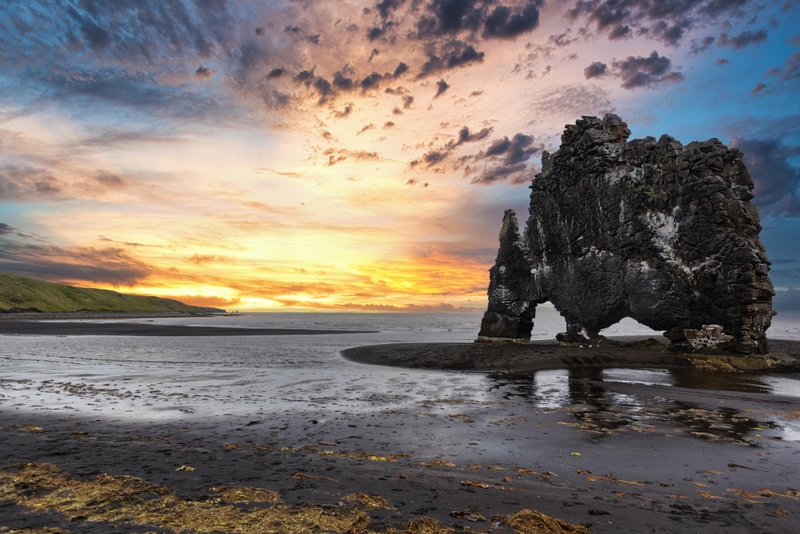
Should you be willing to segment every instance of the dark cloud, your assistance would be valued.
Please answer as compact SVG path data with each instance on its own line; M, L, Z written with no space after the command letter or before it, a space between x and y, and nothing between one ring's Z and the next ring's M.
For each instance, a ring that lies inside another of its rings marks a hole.
M752 45L758 45L767 40L767 32L764 30L760 30L756 32L746 31L741 32L738 36L728 37L727 33L722 33L718 36L717 41L718 46L728 46L736 50Z
M80 28L80 32L89 47L93 50L97 52L104 50L111 44L111 40L107 31L94 23L87 20Z
M426 6L424 13L416 23L416 37L422 39L436 38L456 35L460 33L480 34L485 38L509 39L531 31L539 25L539 10L543 3L541 0L526 1L522 6L498 4L490 0L432 0Z
M470 183L477 185L490 185L496 182L502 182L512 178L516 185L521 185L521 180L525 180L521 175L526 171L527 166L524 163L511 166L507 166L503 165L486 168L480 175L472 179ZM532 173L526 182L530 182L533 178L533 174Z
M9 234L14 233L16 232L15 228L14 228L9 225L5 223L0 223L0 236Z
M693 39L689 55L699 55L709 50L713 45L716 40L713 36L708 36L699 41Z
M634 89L644 87L652 87L668 83L677 83L684 80L684 76L678 72L670 71L671 65L671 59L660 55L654 50L649 57L636 56L631 56L622 61L614 61L612 65L614 69L614 74L621 77L624 82L620 85L626 89Z
M800 155L800 146L786 146L776 139L747 139L735 137L729 141L730 146L737 148L745 154L743 158L755 182L755 197L753 201L757 204L762 215L793 217L800 217L800 169L791 165L789 160Z
M383 127L385 129L390 129L394 127L395 127L395 123L391 121L386 121Z
M270 80L278 78L285 74L287 72L282 68L276 67L271 70L267 75L267 80Z
M438 98L441 95L445 93L450 86L449 85L445 80L439 80L437 83L437 90L435 96L434 94L434 98Z
M309 70L304 70L300 72L294 77L294 81L300 83L305 84L308 88L317 76L313 73L314 69Z
M607 64L600 62L594 62L584 69L584 74L586 79L605 76L607 73Z
M379 27L371 27L367 32L367 38L370 42L374 41L379 38L385 34L385 30Z
M741 16L743 7L755 0L664 0L660 1L646 0L579 0L572 9L567 10L567 17L574 21L580 18L584 18L595 25L598 31L605 33L611 39L618 39L626 36L636 28L640 31L671 46L677 46L688 31L696 26L702 26L724 16L730 17Z
M382 19L386 20L392 13L405 3L405 0L382 0L381 2L377 3L375 7L378 11Z
M800 51L798 51L789 56L784 62L783 67L776 67L769 70L766 74L769 76L776 77L781 80L786 81L800 78Z
M288 25L286 26L285 26L283 31L286 33L292 33L296 34L300 33L300 28L296 26Z
M349 77L342 73L342 71L338 71L334 73L332 83L334 87L338 90L347 91L352 90L355 84L353 78Z
M374 72L361 80L360 85L362 91L366 91L372 89L374 89L378 87L383 77L381 74Z
M717 58L716 64L722 66L722 65L726 65L730 63L730 60L723 58L719 58L718 60Z
M790 38L786 39L786 43L796 47L800 47L800 34L798 34Z
M438 149L434 149L422 156L421 160L428 168L445 160L456 148L466 143L476 142L486 138L492 133L492 128L484 128L475 133L470 132L468 127L464 126L459 131L455 138L449 141ZM415 159L411 164L412 168L420 162Z
M355 135L359 135L369 130L375 129L376 128L375 124L371 123L370 123L361 128Z
M309 35L304 37L305 40L313 44L318 45L319 45L320 39L320 34L316 34L314 35Z
M336 94L335 90L332 87L331 83L322 77L318 77L313 83L314 87L319 95L318 105L326 104L332 96Z
M630 27L631 26L619 24L610 32L608 36L610 40L620 40L629 37L631 37L633 33Z
M9 239L9 235L2 235L0 239L0 272L4 272L54 282L109 284L116 286L133 286L146 278L154 271L149 266L129 255L125 249L117 247L94 248L88 247L65 248L31 243L27 240Z
M496 7L486 19L484 23L484 37L507 38L514 38L522 34L530 31L536 28L539 23L539 8L542 2L529 2L520 13L513 13L509 7L501 5Z
M402 75L409 70L409 66L403 62L400 62L395 69L394 74L393 72L392 77L396 78Z
M407 181L405 185L414 186L419 183L420 183L422 187L426 188L429 187L429 183L427 182L422 183L421 181L416 178L412 178Z
M255 35L258 36L264 36L265 34L265 29L262 27L256 27L255 30Z
M476 51L472 45L467 45L460 41L452 41L443 46L443 49L440 55L433 54L429 54L428 61L423 64L417 77L422 78L451 69L458 68L473 63L482 63L484 58L484 53Z
M761 82L760 82L756 84L756 86L748 93L752 96L755 96L762 92L762 91L768 87L767 85Z
M666 21L660 21L652 25L648 30L648 35L661 40L666 44L670 46L678 46L686 31L690 29L691 25L688 21L683 20L670 26Z
M403 98L403 109L409 109L413 103L414 101L414 97L410 95L404 95Z
M194 72L195 76L202 78L208 78L212 76L213 74L211 70L207 67L203 66L199 66Z

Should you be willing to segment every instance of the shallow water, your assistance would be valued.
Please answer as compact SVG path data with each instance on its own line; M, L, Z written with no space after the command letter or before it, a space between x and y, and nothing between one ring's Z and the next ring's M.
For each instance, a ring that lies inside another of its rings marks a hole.
M492 402L512 395L524 397L541 408L560 407L581 402L572 392L575 371L546 371L529 378L503 382L480 374L409 370L360 365L339 357L341 349L368 344L422 342L472 342L478 333L481 314L252 314L228 317L140 319L151 323L266 328L375 330L375 333L357 334L224 337L44 336L0 336L0 406L23 410L104 412L127 418L160 419L226 416L252 417L312 410L330 414L406 408L426 399L457 398L478 402ZM732 375L667 371L607 370L592 379L602 384L635 383L661 388L692 388L800 396L797 381L748 375ZM553 308L538 308L533 339L552 339L563 327L563 320ZM603 332L607 335L654 335L659 334L628 319ZM798 321L777 316L771 334L775 337L799 339Z

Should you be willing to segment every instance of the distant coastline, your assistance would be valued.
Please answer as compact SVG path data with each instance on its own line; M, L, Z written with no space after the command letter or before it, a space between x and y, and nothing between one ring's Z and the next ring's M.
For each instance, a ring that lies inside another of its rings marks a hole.
M149 316L153 314L184 315L225 313L223 309L196 306L192 306L176 300L158 297L124 294L109 290L77 287L47 282L10 274L0 273L0 317L9 316L20 320L24 314L32 318L43 319L42 314L69 314L86 318L91 314L125 314L129 317L134 314Z

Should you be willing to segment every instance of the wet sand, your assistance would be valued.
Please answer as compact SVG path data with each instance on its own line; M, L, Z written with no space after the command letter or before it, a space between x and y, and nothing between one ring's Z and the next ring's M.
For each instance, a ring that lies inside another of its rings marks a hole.
M414 409L337 414L311 406L258 419L237 416L205 421L201 414L164 423L132 423L107 412L99 417L75 413L68 406L50 413L32 412L23 405L0 404L0 470L9 471L16 463L43 462L55 464L85 481L103 474L130 475L172 487L180 496L209 500L209 487L223 485L255 486L280 492L284 503L314 502L337 507L347 493L359 492L382 496L396 509L368 511L374 522L392 525L424 515L449 524L492 532L512 532L492 527L492 516L533 509L571 523L590 526L593 532L796 532L796 518L800 511L800 398L776 395L755 387L736 391L706 387L671 387L607 380L601 368L625 366L626 360L637 369L671 366L659 349L565 348L550 344L525 346L466 344L405 344L346 350L346 357L364 362L411 366L490 371L499 394L492 402L479 402L453 397L425 399ZM0 503L0 525L15 529L36 525L61 528L75 533L170 531L164 528L71 521L64 514L36 512L5 502ZM568 403L548 406L535 402L519 372L569 367ZM683 365L672 366L673 376L704 385L702 372ZM482 515L487 521L473 523L450 515L455 510ZM799 342L780 343L786 354L793 354ZM294 478L299 472L319 478ZM193 466L193 471L177 471L182 466Z
M119 322L99 323L90 322L26 321L5 321L0 323L0 335L27 335L50 336L101 335L124 336L155 336L166 337L189 336L255 336L300 335L346 334L369 333L374 331L329 330L323 329L277 329L199 326Z
M414 343L378 345L352 348L341 353L348 360L366 364L421 369L436 369L487 372L532 372L550 369L562 369L574 367L622 368L657 368L690 367L690 363L684 356L665 351L668 341L663 337L646 338L634 336L616 338L620 346L593 346L588 342L583 346L561 346L555 341L534 341L528 344L498 343ZM783 361L773 371L800 372L800 341L784 340L770 340L771 353L768 357ZM634 345L648 339L659 342L659 346L643 347Z

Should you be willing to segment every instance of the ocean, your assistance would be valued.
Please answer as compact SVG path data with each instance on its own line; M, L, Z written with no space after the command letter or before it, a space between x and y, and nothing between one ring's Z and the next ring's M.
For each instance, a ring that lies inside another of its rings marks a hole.
M569 371L549 371L521 381L503 381L476 373L428 371L363 365L345 360L338 353L345 348L375 344L421 342L472 342L477 336L482 314L249 313L229 316L137 319L146 323L264 328L368 330L372 333L268 336L210 337L54 336L0 336L0 408L38 412L66 412L72 414L109 414L122 419L154 421L179 419L248 418L290 416L304 411L331 415L351 412L366 413L417 406L423 400L454 398L490 403L525 392L527 400L544 408L569 404ZM666 371L606 370L605 382L637 382L663 388L693 387ZM730 382L731 389L744 388L780 395L800 396L797 380L754 376ZM563 320L553 308L538 307L532 339L552 339L563 327ZM777 315L769 332L772 338L800 340L800 316ZM627 318L602 333L609 336L660 334Z

